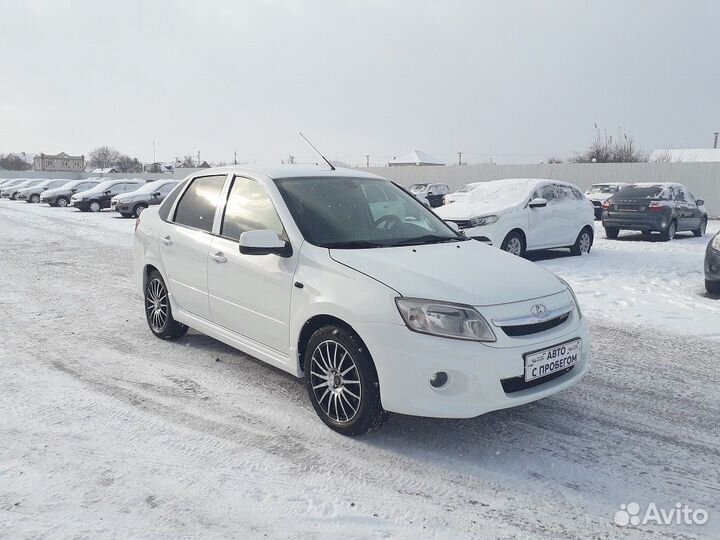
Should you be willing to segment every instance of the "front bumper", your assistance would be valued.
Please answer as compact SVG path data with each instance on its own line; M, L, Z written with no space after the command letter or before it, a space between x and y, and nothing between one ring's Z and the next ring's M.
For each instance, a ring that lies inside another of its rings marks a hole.
M709 281L720 281L720 251L714 249L708 244L705 257L704 266L705 279Z
M380 385L381 400L384 409L396 413L419 416L445 418L471 418L496 410L522 405L554 394L580 381L590 368L590 338L585 320L580 320L564 333L552 332L542 333L553 337L514 340L514 346L506 347L489 346L482 343L443 338L416 333L401 324L375 323L362 324L357 328L374 359ZM524 354L557 345L576 338L582 338L581 358L571 370L541 383L510 390L518 380L524 380ZM448 374L448 382L439 390L429 384L433 374L442 371Z
M122 213L128 213L132 212L132 204L128 202L124 202L112 201L110 205L110 209Z
M624 213L603 211L602 216L602 225L606 228L615 228L628 230L651 231L661 232L667 230L669 223L669 217L663 213L641 212Z

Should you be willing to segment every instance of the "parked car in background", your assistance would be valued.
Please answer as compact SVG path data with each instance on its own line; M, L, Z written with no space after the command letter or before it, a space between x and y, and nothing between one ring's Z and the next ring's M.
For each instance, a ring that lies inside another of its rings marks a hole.
M602 215L602 203L617 192L628 183L598 183L590 186L585 192L585 196L590 200L594 207L595 217L596 220L600 220Z
M53 180L47 180L39 183L33 186L24 188L18 191L17 196L17 200L24 200L29 203L39 203L41 194L48 189L59 187L68 182L67 179L55 179Z
M147 207L160 204L170 192L180 182L176 180L166 180L162 179L147 183L135 191L114 196L111 200L110 208L118 212L124 217L138 217Z
M444 196L443 200L443 204L447 205L457 201L462 200L474 189L479 186L483 184L483 182L476 182L467 184L456 191L448 194Z
M432 208L442 206L444 196L449 193L449 188L447 184L439 183L419 183L411 185L409 189L412 194L422 202Z
M636 183L624 187L603 203L602 223L608 238L613 239L617 238L621 230L629 230L640 231L646 239L650 239L653 232L657 232L664 241L672 240L678 231L692 231L695 236L700 237L705 234L708 216L702 199L696 199L684 185L676 183Z
M176 339L191 327L296 376L303 377L310 402L326 425L344 435L360 435L381 425L388 411L418 416L465 418L538 400L575 384L587 373L590 363L590 335L571 286L540 266L469 240L455 231L405 191L381 177L354 170L295 166L275 169L207 169L188 178L158 207L146 209L137 221L134 248L135 273L150 331L160 339ZM375 219L367 193L387 190L400 202Z
M519 256L524 256L527 251L568 247L573 255L589 253L594 242L594 219L593 206L576 186L562 181L536 179L507 179L485 182L471 191L463 200L437 209L436 213L445 220L456 224L466 236Z
M31 187L46 181L46 179L26 179L9 187L3 188L0 192L0 196L9 198L15 201L20 190L27 187Z
M71 198L71 205L82 211L98 212L104 208L109 208L111 199L116 195L133 191L142 186L145 182L140 179L110 179L100 183L88 190L74 194Z
M68 181L60 187L47 190L40 195L40 202L45 203L55 207L65 207L69 205L71 197L76 193L88 190L97 185L103 180L99 177L92 177L82 180L76 180Z
M708 245L706 251L704 264L705 282L705 286L708 293L720 295L720 232L717 232Z
M7 196L4 192L10 188L23 182L27 181L29 179L9 179L0 184L0 196L4 197Z

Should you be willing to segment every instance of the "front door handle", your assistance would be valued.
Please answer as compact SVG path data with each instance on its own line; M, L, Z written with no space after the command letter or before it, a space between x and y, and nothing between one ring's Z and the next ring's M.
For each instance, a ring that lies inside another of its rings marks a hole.
M170 236L164 236L166 237L162 237L161 240L165 245L172 245L172 240Z
M217 253L209 255L209 257L218 263L225 263L227 260L223 253L221 252L217 252Z

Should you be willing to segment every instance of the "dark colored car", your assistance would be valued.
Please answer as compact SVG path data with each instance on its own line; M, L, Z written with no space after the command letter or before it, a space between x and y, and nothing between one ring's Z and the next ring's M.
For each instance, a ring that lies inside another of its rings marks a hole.
M71 205L82 211L98 212L104 208L109 208L111 204L111 199L116 195L136 190L146 183L142 180L132 179L111 179L103 182L86 191L77 193L71 197Z
M143 210L154 205L159 205L179 182L176 180L166 180L162 179L151 182L145 184L135 191L119 195L112 198L110 209L118 212L124 217L139 217Z
M641 231L644 237L649 239L654 232L659 233L662 240L673 240L676 232L690 231L699 238L705 234L708 216L702 199L696 199L683 184L671 183L639 183L629 185L623 188L603 203L602 222L608 238L613 239L617 238L620 230L628 230Z
M720 295L720 232L718 232L708 244L706 251L704 267L705 277L705 284L707 292L713 294Z
M98 178L90 178L82 180L72 180L57 188L46 190L40 196L40 202L45 203L55 207L65 207L69 205L71 197L76 193L86 191L99 184L102 179Z

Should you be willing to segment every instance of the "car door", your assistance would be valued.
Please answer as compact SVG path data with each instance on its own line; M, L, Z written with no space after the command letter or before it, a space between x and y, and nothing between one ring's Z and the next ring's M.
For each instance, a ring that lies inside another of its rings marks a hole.
M685 186L678 186L677 190L683 206L683 217L684 225L681 227L685 230L693 230L699 228L702 220L702 213L698 208L695 198L690 193Z
M173 299L173 305L201 318L210 319L207 279L208 255L212 238L213 226L223 187L226 179L226 175L211 175L193 178L179 196L178 200L168 216L168 221L162 221L158 242L168 287Z
M558 195L554 184L546 184L539 187L530 199L539 198L545 199L547 203L547 207L531 208L527 205L525 209L528 214L527 249L540 249L550 247L557 245L556 239L559 234L561 217L560 214Z
M576 197L571 186L563 185L556 185L556 189L558 200L558 227L555 245L560 246L568 246L574 244L578 235L584 224L580 225L580 221L585 214L582 209L580 202Z
M273 254L265 255L250 255L240 253L238 240L243 232L255 230L271 230L287 241L287 236L271 198L265 188L259 182L245 177L235 176L230 187L221 222L219 234L212 239L207 268L210 307L213 322L273 349L287 354L289 349L289 328L290 302L294 274L297 265L299 246L293 246L293 253L289 258Z

